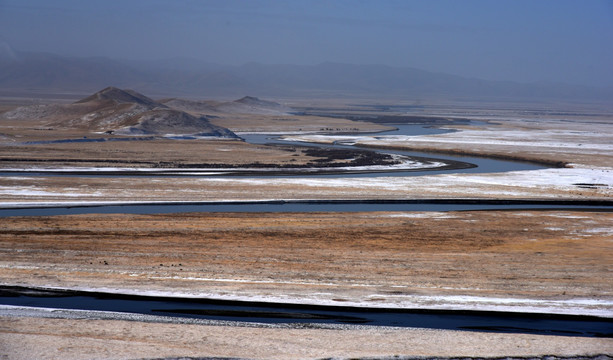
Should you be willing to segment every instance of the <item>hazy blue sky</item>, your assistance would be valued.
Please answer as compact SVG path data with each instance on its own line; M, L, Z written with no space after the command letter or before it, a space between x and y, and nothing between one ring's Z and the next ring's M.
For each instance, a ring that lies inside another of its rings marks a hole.
M108 0L0 0L0 37L17 50L49 52L77 56L99 56L134 59L157 59L177 57L189 57L217 63L240 64L252 61L271 64L315 64L328 61L358 64L382 64L399 67L411 67L487 79L526 81L553 81L584 84L613 85L613 0L471 0L387 1L383 0L271 1Z

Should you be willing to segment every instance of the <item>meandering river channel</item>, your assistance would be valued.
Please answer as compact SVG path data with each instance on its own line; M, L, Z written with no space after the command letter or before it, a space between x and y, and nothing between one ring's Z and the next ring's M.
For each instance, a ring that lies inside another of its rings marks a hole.
M470 200L455 200L451 201L441 200L402 200L398 201L296 201L230 202L156 203L89 205L29 207L27 205L10 208L0 208L0 217L13 216L31 216L97 213L121 213L142 214L196 212L266 212L363 211L438 211L540 209L588 209L602 211L610 211L613 207L611 202L574 201ZM311 176L337 178L341 177L416 176L446 173L486 173L541 169L545 166L531 163L476 157L436 155L436 159L440 159L473 164L477 166L450 170L383 171L359 173L311 174L298 174L306 177ZM309 144L279 140L280 134L241 134L245 141L255 144L275 144L343 148L355 149L353 146ZM390 124L398 129L375 134L378 136L395 135L413 136L444 133L453 131L420 125ZM384 152L432 159L432 154L424 153L385 150ZM0 174L0 176L47 176L50 174L33 172L24 173L15 172ZM132 175L96 173L89 173L84 176L136 176ZM273 174L256 177L298 176ZM159 176L159 174L144 173L138 176ZM77 176L71 172L60 176Z
M315 323L360 324L482 331L513 332L556 335L612 337L613 319L581 316L455 311L430 311L331 307L231 302L223 301L150 297L81 292L37 290L0 287L0 304L26 306L109 311L249 322L280 323ZM446 211L459 210L524 209L563 209L610 211L613 207L612 202L589 202L466 200L426 200L404 201L301 201L185 203L163 204L120 204L97 206L48 207L0 209L0 217L13 216L32 216L95 213L165 213L214 211L219 212L298 212L321 211ZM478 166L452 170L402 171L317 175L300 174L300 176L355 177L360 176L417 176L426 174L479 172L484 173L540 169L540 165L483 158L434 155L433 157L474 164ZM377 135L419 135L439 133L450 131L416 125L395 125L398 130ZM245 140L254 144L275 143L304 146L304 143L294 143L278 140L275 135L243 134ZM431 154L396 151L384 151L403 155L432 158ZM0 176L37 176L50 174L10 172ZM88 174L88 176L118 176L106 174ZM333 145L338 148L355 148L339 145Z
M477 166L455 169L447 169L443 170L429 169L414 171L388 171L361 173L357 173L322 175L314 175L312 176L335 177L365 177L388 176L415 176L441 174L462 173L488 173L543 169L545 166L533 163L495 159L480 157L446 155L419 152L388 150L381 150L381 152L421 158L449 160L456 162L472 164ZM281 135L273 134L241 134L241 137L250 143L257 144L273 144L303 146L331 147L345 149L355 149L355 146L341 145L337 144L331 145L286 141L280 139ZM406 124L385 124L396 127L398 129L369 135L377 136L400 135L408 136L429 135L452 132L454 130L448 130L420 125ZM360 136L370 134L359 134ZM371 147L368 150L374 151Z

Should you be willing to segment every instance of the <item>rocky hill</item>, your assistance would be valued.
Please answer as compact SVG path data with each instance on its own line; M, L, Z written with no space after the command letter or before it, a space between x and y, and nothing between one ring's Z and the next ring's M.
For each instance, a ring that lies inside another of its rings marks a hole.
M1 115L0 119L21 120L25 121L35 119L40 123L52 128L78 129L96 132L104 132L120 134L177 135L191 135L225 137L233 138L238 137L228 129L211 124L206 116L195 116L179 110L173 109L146 96L131 90L124 90L113 87L108 87L96 93L71 104L53 105L37 105L21 107Z
M255 114L270 115L284 115L292 112L293 109L275 102L263 100L256 97L246 96L238 100L221 104L216 107L219 111L230 113Z
M160 100L160 104L161 103L169 107L174 109L191 113L202 114L216 113L217 111L215 107L222 103L219 102L211 101L202 100L204 101L196 100L192 100L176 98L172 98L168 99Z
M135 117L136 121L134 125L130 125L117 130L113 133L121 135L175 135L180 136L187 135L200 137L205 136L232 138L238 138L235 134L228 129L211 124L205 115L198 117L182 111L167 109L158 109L151 111L145 112Z
M139 93L132 90L122 90L115 87L108 87L90 96L80 100L75 103L76 104L97 102L102 103L109 102L115 104L127 103L143 105L151 108L160 107L167 107Z

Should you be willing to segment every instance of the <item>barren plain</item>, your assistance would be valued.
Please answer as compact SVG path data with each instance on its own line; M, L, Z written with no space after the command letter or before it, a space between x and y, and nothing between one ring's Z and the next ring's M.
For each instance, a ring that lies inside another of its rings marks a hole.
M0 281L5 285L92 290L123 293L371 307L483 310L589 315L613 318L613 286L610 276L613 253L613 214L594 210L506 211L301 213L201 213L140 215L112 214L3 218L0 233ZM11 106L0 121L0 171L43 171L37 176L8 174L0 176L0 202L3 207L209 201L447 199L611 200L613 193L613 118L606 111L586 115L584 109L561 112L526 112L520 108L509 110L440 106L422 110L433 117L449 119L443 126L457 131L428 136L354 135L389 129L390 124L347 120L353 116L379 117L381 110L337 104L310 114L311 104L296 115L282 108L248 98L240 103L206 104L181 103L181 110L237 133L275 131L298 141L356 144L372 147L459 153L536 161L556 167L528 171L361 178L274 177L80 176L70 174L77 170L185 168L207 167L306 166L353 161L353 157L314 156L300 146L255 145L228 138L171 139L158 134L149 139L122 141L122 136L84 127L58 126L58 119L6 117L20 113ZM612 354L612 339L349 326L341 329L299 329L107 320L55 318L20 313L11 307L0 308L0 355L10 359L45 358L145 358L188 356L255 358L334 358L404 356L478 357ZM49 176L48 171L64 171L67 176ZM483 121L470 125L458 118ZM101 141L61 142L83 138Z

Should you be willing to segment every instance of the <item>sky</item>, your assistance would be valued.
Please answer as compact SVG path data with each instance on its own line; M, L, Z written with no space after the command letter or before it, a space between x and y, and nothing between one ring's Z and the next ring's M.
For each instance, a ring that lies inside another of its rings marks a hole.
M44 52L81 57L101 56L117 59L148 59L191 58L214 63L237 65L248 63L313 65L325 62L357 64L378 64L396 67L409 67L489 80L507 80L521 82L555 82L613 87L613 0L315 0L53 0L0 0L0 40L18 51Z

